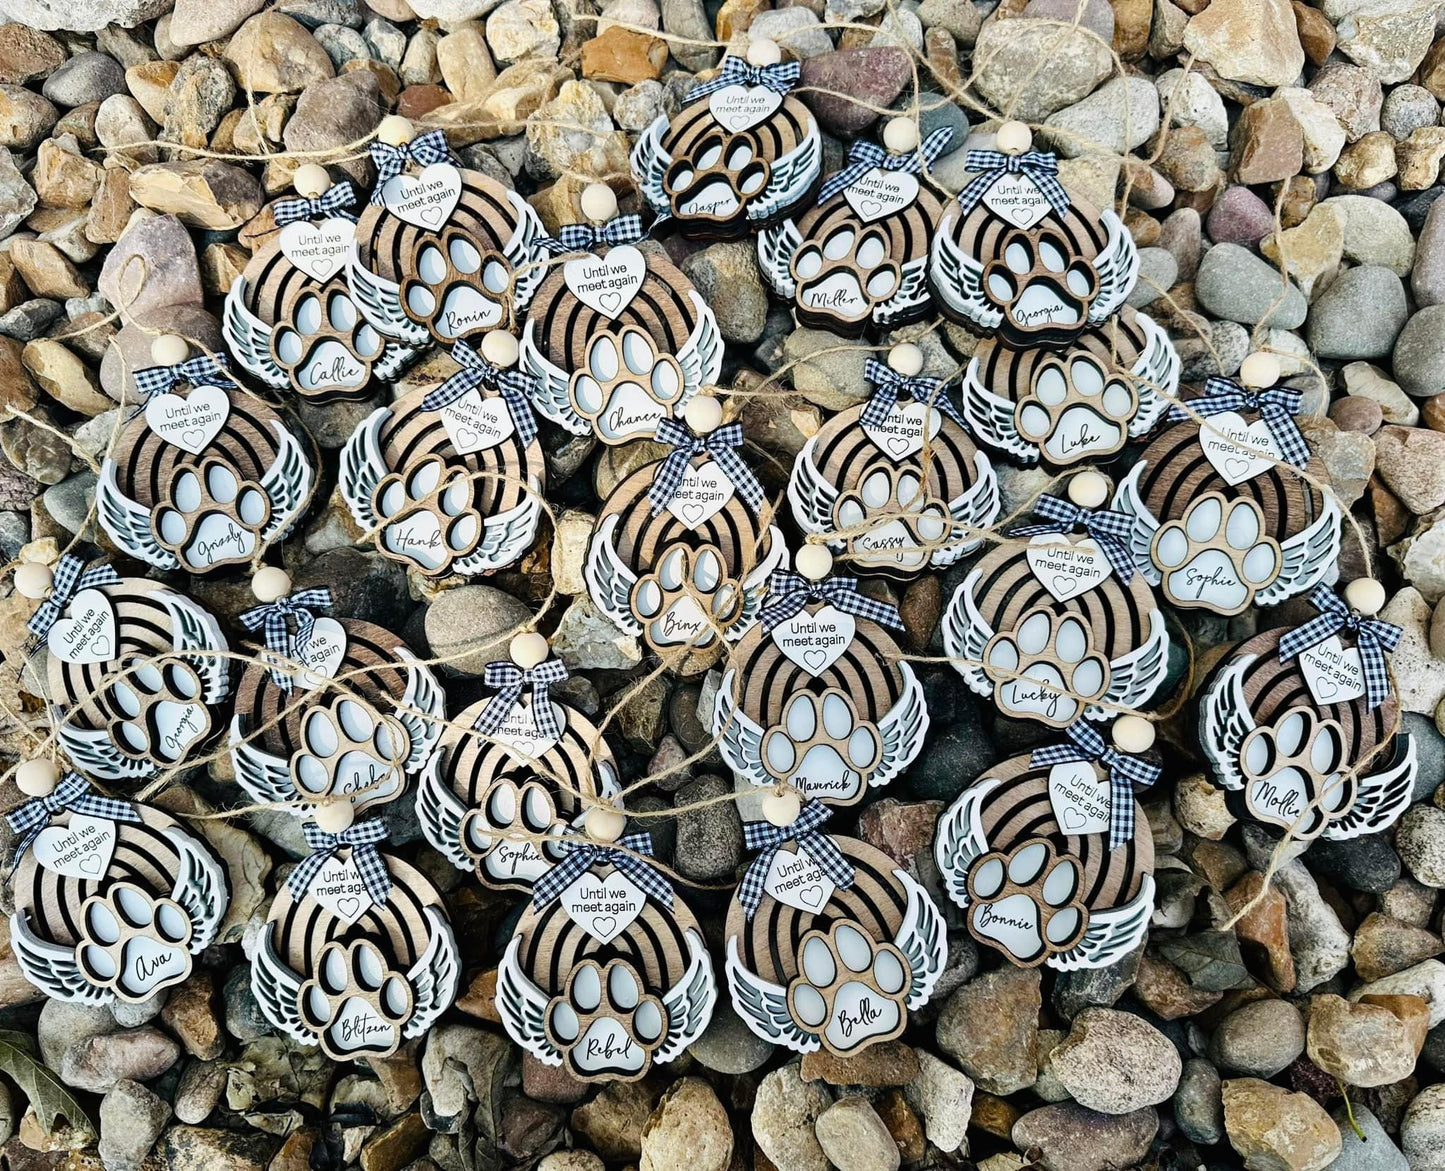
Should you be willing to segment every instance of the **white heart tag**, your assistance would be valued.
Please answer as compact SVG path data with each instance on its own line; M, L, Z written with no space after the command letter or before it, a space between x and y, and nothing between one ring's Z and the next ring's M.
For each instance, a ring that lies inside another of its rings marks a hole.
M106 875L117 840L117 827L114 821L71 812L68 825L47 827L38 834L32 847L38 865L57 874L84 880L98 881Z
M294 683L307 690L313 690L334 677L345 655L348 643L345 628L337 620L327 617L319 617L314 620L305 649L297 656L305 666L293 674Z
M200 454L221 430L229 414L229 397L222 387L201 386L193 388L187 397L165 392L152 398L146 404L145 417L148 428L164 441L193 454Z
M439 411L444 428L458 454L465 455L495 447L514 434L515 425L505 400L498 396L483 399L478 388L473 388Z
M913 401L894 404L879 425L862 424L863 431L878 448L896 462L904 460L922 450L926 439L930 442L937 436L942 424L942 414L930 405Z
M832 896L836 888L835 884L809 855L804 847L799 846L796 850L780 849L774 855L763 883L764 892L780 902L801 911L816 914L821 912Z
M616 318L631 302L639 291L646 276L646 263L643 254L632 245L619 245L608 250L605 256L590 255L567 261L563 267L564 283L577 299L608 318Z
M313 878L308 892L322 908L343 921L348 926L354 923L372 906L374 902L353 859L341 862L335 855L325 861Z
M728 131L735 133L747 130L770 117L782 104L784 96L765 86L753 86L731 85L715 92L709 97L709 110L716 121Z
M510 750L528 759L534 759L544 754L558 742L561 731L565 731L567 720L566 709L554 703L550 704L559 730L557 737L544 735L538 727L531 711L530 699L515 704L510 712L490 738L502 744Z
M1237 412L1226 412L1207 417L1200 426L1199 440L1207 460L1230 486L1235 486L1269 470L1282 455L1270 432L1267 422L1261 418L1248 425ZM1262 449L1259 454L1249 448Z
M1111 791L1108 776L1101 776L1090 762L1068 762L1055 765L1051 768L1048 779L1048 793L1055 821L1067 835L1082 835L1107 832L1110 825Z
M601 943L606 944L628 927L640 914L646 899L644 892L623 872L615 870L604 879L590 872L582 874L560 897L566 913L581 928Z
M1093 539L1089 538L1066 544L1063 537L1051 534L1038 534L1033 537L1025 554L1031 572L1057 600L1064 601L1081 596L1099 585L1113 573L1112 565Z
M355 226L350 220L329 218L318 223L298 221L285 225L280 232L280 250L296 268L317 280L324 282L341 269L354 242Z
M414 177L403 174L391 178L382 188L383 202L388 211L409 224L425 229L437 230L448 220L460 197L462 180L458 169L449 162L430 164Z
M855 635L856 621L852 616L826 603L813 615L804 610L774 627L770 635L778 649L790 660L815 677L823 673L847 650Z
M1309 691L1318 704L1348 703L1366 694L1364 667L1358 648L1345 648L1337 635L1332 635L1318 644L1303 651L1298 657L1300 670Z
M1052 207L1038 187L1028 175L1020 173L1002 175L983 196L983 203L992 211L1016 227L1028 229L1037 224L1052 211Z
M667 506L669 512L691 530L695 530L708 521L732 499L735 490L733 485L715 461L709 460L698 466L689 468L684 474L675 493Z
M85 589L76 594L67 608L67 614L56 621L47 634L49 652L66 663L76 664L107 662L116 657L117 650L115 613L112 604L103 592L97 589Z
M870 223L905 210L917 199L920 181L911 173L886 171L875 167L842 191L844 199L863 222Z

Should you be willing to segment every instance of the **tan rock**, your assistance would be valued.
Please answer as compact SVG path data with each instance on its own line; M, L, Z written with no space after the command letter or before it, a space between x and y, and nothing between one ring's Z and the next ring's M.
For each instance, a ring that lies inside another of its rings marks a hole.
M1294 13L1287 0L1215 0L1190 20L1184 32L1184 48L1209 65L1223 78L1268 87L1290 85L1299 77L1305 60Z
M371 1137L362 1148L359 1161L362 1171L399 1171L425 1151L430 1133L419 1113L411 1113Z
M1227 891L1226 900L1232 913L1239 914L1246 906L1250 909L1239 918L1235 928L1245 954L1258 970L1263 969L1269 986L1280 992L1291 992L1296 984L1295 966L1290 948L1287 917L1287 900L1276 887L1266 885L1264 874L1251 870Z
M0 419L10 418L15 410L30 412L37 405L39 391L23 362L24 344L14 338L0 337Z
M73 135L49 138L39 145L32 179L40 204L51 207L72 208L84 207L90 202L100 183L101 168L81 153L79 144Z
M1323 1171L1340 1153L1342 1144L1339 1129L1320 1105L1304 1093L1292 1092L1258 1078L1225 1079L1222 1088L1226 1132L1232 1146L1243 1158L1246 1171Z
M224 296L229 290L235 278L242 273L250 258L250 251L235 244L216 243L206 246L200 258L201 279L205 291L212 296Z
M1167 961L1147 951L1141 958L1132 992L1138 999L1157 1015L1166 1020L1174 1020L1198 1014L1221 1000L1223 993L1194 988L1182 972Z
M12 22L0 25L0 83L23 85L46 77L66 61L68 56L64 45L53 36L22 23Z
M556 95L561 85L572 77L571 71L551 61L525 60L509 67L500 73L486 97L479 101L454 102L434 112L431 122L444 130L450 144L457 147L521 133L528 129L527 119Z
M715 24L718 39L729 43L737 34L747 31L755 17L770 7L766 0L725 0L718 11Z
M22 356L24 364L42 390L63 405L89 417L93 417L113 408L115 404L100 388L90 368L61 342L51 339L37 339L26 344Z
M1291 0L1296 22L1296 27L1302 47L1309 62L1317 66L1322 65L1336 46L1336 35L1334 25L1319 9L1306 4L1299 0Z
M1331 279L1338 269L1343 256L1344 238L1344 223L1337 210L1329 205L1316 205L1301 223L1276 235L1272 234L1261 240L1260 248L1265 257L1277 264L1283 261L1287 271L1307 297L1312 297L1318 281Z
M538 110L536 118L528 123L526 133L532 152L556 175L568 174L602 179L627 172L629 147L626 134L616 129L596 89L580 81L566 81L560 88L556 97Z
M728 1114L711 1086L701 1078L687 1077L674 1082L664 1095L642 1129L639 1171L670 1171L685 1166L692 1171L726 1171L731 1163L734 1140Z
M1427 89L1438 99L1445 99L1445 37L1431 45L1421 62L1415 79L1417 83Z
M1438 179L1442 160L1445 160L1445 126L1425 126L1414 129L1407 138L1395 145L1398 170L1397 184L1403 190L1423 190L1434 185Z
M1223 790L1212 784L1203 774L1195 773L1182 778L1176 785L1173 800L1175 817L1185 829L1199 837L1216 841L1224 837L1236 819L1228 809Z
M1188 194L1198 193L1206 210L1213 203L1214 193L1223 181L1215 149L1206 131L1197 126L1182 126L1169 129L1153 165L1178 192L1185 193L1184 206L1196 206L1187 200Z
M311 83L335 77L335 69L326 51L309 31L297 21L279 12L270 9L251 16L233 35L225 51L226 58L235 66L238 80L242 87L260 93L298 93Z
M1230 136L1232 173L1239 183L1250 185L1285 180L1299 173L1304 165L1304 133L1287 100L1272 98L1257 102L1244 108Z
M1307 1055L1320 1069L1352 1086L1369 1087L1392 1084L1411 1075L1428 1026L1428 1006L1419 997L1399 996L1384 998L1393 1001L1414 1001L1414 1006L1391 1006L1363 1001L1354 1003L1332 994L1321 994L1312 999L1307 1034ZM1397 1016L1391 1007L1399 1007L1406 1017Z
M171 84L179 70L179 63L174 61L151 61L135 65L126 70L125 78L127 89L151 119L158 124L163 123Z
M1316 174L1329 170L1337 161L1346 142L1346 132L1331 108L1317 99L1310 90L1298 87L1286 87L1277 91L1276 96L1284 100L1301 128L1303 140L1303 163L1306 173Z
M1394 177L1398 168L1395 151L1396 143L1394 136L1385 131L1375 131L1365 135L1342 151L1333 171L1342 186L1354 190L1366 190Z
M582 47L581 64L583 76L587 79L632 84L659 77L668 57L667 43L660 38L614 26L604 33L585 42Z
M264 202L261 187L254 177L240 167L213 160L194 160L185 162L154 164L139 168L130 177L130 195L140 205L155 211L174 214L190 226L221 230L236 229L257 213Z
M10 255L30 291L35 295L60 299L87 296L91 290L73 263L53 244L35 239L14 239L11 244Z
M437 62L444 82L457 102L479 101L487 96L497 78L497 71L488 48L482 26L476 22L468 22L455 27L438 41L436 46Z

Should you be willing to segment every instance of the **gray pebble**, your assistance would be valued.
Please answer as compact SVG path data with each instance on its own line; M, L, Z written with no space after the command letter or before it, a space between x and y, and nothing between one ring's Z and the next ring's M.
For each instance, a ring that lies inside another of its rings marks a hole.
M1276 268L1242 246L1224 243L1215 245L1205 253L1196 276L1195 290L1199 303L1211 315L1247 325L1262 324L1293 330L1305 322L1308 307L1304 295L1292 282L1288 282Z
M1388 355L1409 315L1404 287L1399 277L1391 270L1382 266L1360 266L1342 273L1316 300L1310 308L1307 333L1311 348L1318 357L1347 360L1380 358Z
M1139 250L1139 276L1136 284L1126 301L1133 308L1143 308L1157 300L1174 285L1178 277L1178 264L1173 254L1163 247L1146 247Z
M43 298L34 298L18 305L0 317L0 333L26 343L44 335L49 326L64 315L63 306L58 302Z
M1405 84L1396 87L1385 97L1381 110L1381 128L1399 140L1407 138L1414 129L1439 123L1440 103L1429 90L1415 84Z
M136 1081L122 1080L103 1097L99 1108L100 1126L99 1153L106 1171L132 1171L140 1166L154 1145L171 1113L171 1107L164 1099Z
M1194 1058L1186 1061L1173 1103L1174 1116L1180 1128L1191 1141L1207 1145L1220 1142L1225 1135L1220 1075L1213 1065L1203 1058Z
M1341 1137L1341 1153L1325 1171L1410 1171L1410 1164L1373 1113L1357 1101L1353 1105L1353 1127L1349 1115L1342 1106L1336 1108L1331 1115L1339 1128ZM1363 1139L1355 1130L1356 1125L1363 1134Z
M1393 351L1393 368L1395 379L1406 392L1417 397L1429 397L1445 389L1445 305L1429 305L1417 311L1406 323L1396 340Z
M42 88L44 97L60 106L73 107L93 102L99 102L112 95L126 92L125 71L119 62L106 54L92 51L79 53L60 66L46 81Z
M372 55L367 43L361 33L342 25L329 24L318 27L312 34L326 51L335 66L339 68L351 60L368 60Z
M1211 1039L1210 1056L1221 1070L1230 1074L1269 1078L1279 1073L1304 1051L1306 1033L1304 1021L1296 1007L1282 1000L1270 999L1248 1003L1221 1020Z
M362 35L371 55L395 69L399 67L406 48L407 39L405 32L389 21L377 15L367 22L362 30Z

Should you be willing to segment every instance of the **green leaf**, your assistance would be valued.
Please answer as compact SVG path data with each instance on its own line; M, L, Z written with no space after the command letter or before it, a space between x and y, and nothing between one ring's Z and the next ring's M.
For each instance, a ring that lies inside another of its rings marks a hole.
M48 1133L54 1133L57 1117L62 1117L78 1135L85 1135L88 1142L96 1137L95 1129L84 1109L61 1082L55 1073L37 1060L33 1053L34 1044L32 1038L20 1032L0 1030L0 1071L12 1079L27 1097L42 1128Z

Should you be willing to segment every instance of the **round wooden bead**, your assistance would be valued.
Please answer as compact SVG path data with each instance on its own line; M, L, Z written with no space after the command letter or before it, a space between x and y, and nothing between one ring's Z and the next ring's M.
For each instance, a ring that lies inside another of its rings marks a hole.
M584 819L584 825L588 837L601 842L615 842L622 837L625 827L625 815L615 807L598 805L588 809Z
M377 128L377 137L379 141L394 146L399 146L411 141L415 135L412 123L407 119L398 115L390 115L382 119Z
M920 142L918 126L911 118L899 117L892 119L884 126L883 141L886 148L895 154L899 154L915 150Z
M1011 120L1003 123L996 132L996 147L1000 152L1010 155L1018 155L1028 151L1032 144L1032 132L1026 124L1019 121Z
M799 574L812 581L821 581L831 573L834 561L831 551L823 544L806 544L798 552L795 559L795 565Z
M1153 724L1145 718L1134 715L1126 715L1119 718L1113 726L1112 735L1115 745L1120 751L1133 755L1147 751L1154 744L1156 736Z
M509 368L517 363L519 352L518 341L513 335L502 330L495 330L484 335L480 349L482 356L495 365L501 368Z
M34 562L26 562L17 567L14 574L14 584L16 589L23 597L33 600L41 600L48 596L51 591L53 583L53 572L49 566Z
M313 198L328 190L331 185L330 177L323 166L315 163L307 163L297 168L292 177L293 187L298 194L306 198Z
M175 365L185 361L189 352L189 345L183 337L175 334L163 334L154 339L151 346L151 357L159 365Z
M774 40L760 39L752 42L748 47L746 57L748 63L756 67L764 67L778 64L781 60L781 49Z
M342 832L354 823L354 808L349 800L331 800L318 805L313 814L313 819L318 827L329 834L337 834Z
M905 377L915 377L922 372L924 364L924 356L921 348L912 343L902 343L895 346L889 351L888 364L894 371Z
M1104 504L1108 496L1108 483L1104 476L1097 472L1090 470L1076 474L1071 480L1068 489L1069 499L1081 508L1097 508Z
M579 203L582 213L589 220L595 222L604 222L616 216L618 211L618 203L615 194L606 183L593 183L586 187L581 194Z
M59 770L54 761L46 758L39 758L23 761L18 767L15 773L15 783L22 793L29 797L44 797L53 791L59 779Z
M285 570L274 566L266 566L257 571L252 577L251 588L254 595L258 600L264 603L274 602L290 593L292 588L292 579Z
M769 823L780 827L790 825L797 819L801 811L801 802L796 790L788 789L783 791L769 793L761 799L762 814Z
M1273 386L1281 376L1280 362L1275 355L1267 352L1260 351L1248 355L1240 365L1239 374L1241 384L1251 388L1267 388Z
M535 632L522 632L513 637L509 646L510 657L515 664L524 670L530 669L544 662L551 650L545 637Z
M1386 600L1386 591L1381 582L1372 578L1358 578L1345 585L1344 596L1347 604L1353 609L1366 616L1373 616L1383 608Z
M719 400L709 395L698 395L689 401L684 409L684 418L690 428L698 435L706 434L716 429L722 423L722 409Z

